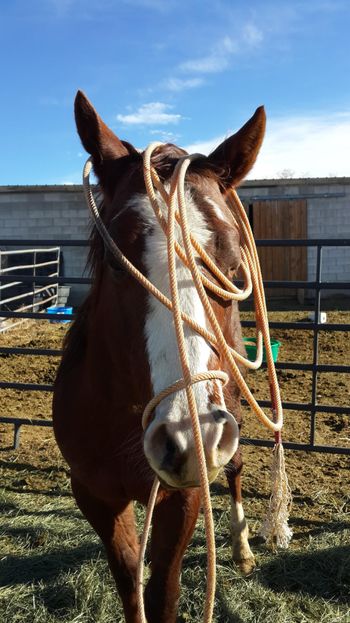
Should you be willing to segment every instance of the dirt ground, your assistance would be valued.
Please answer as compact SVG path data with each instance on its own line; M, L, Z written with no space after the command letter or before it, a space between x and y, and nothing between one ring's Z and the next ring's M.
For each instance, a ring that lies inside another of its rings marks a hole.
M286 451L288 473L294 497L294 531L299 538L332 521L339 508L350 513L350 488L348 482L350 460L347 456ZM16 451L12 449L13 426L0 425L0 472L2 485L15 491L40 491L69 490L69 473L55 445L51 428L22 427L20 448ZM256 517L262 514L268 497L270 450L248 446L244 450L245 463L244 494L249 515ZM5 381L21 381L31 383L53 383L59 359L53 356L12 356L0 353L0 380ZM28 322L0 336L0 346L60 348L67 325L51 324L46 321ZM34 419L50 419L51 396L49 392L23 392L6 389L0 389L0 416L30 417ZM312 362L312 331L272 330L272 337L281 341L279 361ZM317 416L316 443L350 447L350 415L325 414ZM350 402L350 374L319 374L317 397L320 404L348 406ZM282 370L278 372L283 401L308 403L311 399L311 372ZM320 335L320 363L334 363L350 364L350 334L343 332L331 333L327 332ZM310 417L307 411L301 412L286 411L284 438L289 441L308 442ZM248 382L257 399L268 399L268 388L265 371L249 372ZM265 431L246 408L243 437L266 437ZM274 321L305 320L306 312L271 312L270 319ZM214 487L215 504L219 507L227 504L225 480L223 476ZM327 322L336 323L350 323L350 312L330 311ZM245 336L253 336L252 330L245 330ZM250 313L244 313L244 319L250 319Z

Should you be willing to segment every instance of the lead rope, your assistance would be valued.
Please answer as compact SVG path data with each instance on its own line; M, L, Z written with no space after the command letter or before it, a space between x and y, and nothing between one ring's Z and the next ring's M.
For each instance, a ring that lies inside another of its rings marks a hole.
M152 412L160 401L172 393L184 389L187 397L197 455L205 524L208 556L207 585L204 613L204 623L211 623L214 604L216 571L215 566L215 539L205 458L196 403L192 386L196 383L211 380L219 380L223 386L228 382L228 374L219 370L191 375L188 362L183 327L183 321L211 344L226 361L230 371L244 397L262 423L275 433L274 463L272 470L272 493L269 512L262 528L262 534L268 541L286 548L292 535L287 523L291 498L287 477L284 468L284 458L280 432L283 424L283 414L278 383L271 350L265 298L260 267L254 240L245 211L235 190L228 191L227 202L234 221L241 234L242 269L244 277L244 287L241 291L219 270L188 229L184 188L186 171L191 161L198 158L198 154L181 158L174 171L168 194L151 164L151 154L162 143L152 143L143 154L145 183L149 199L159 223L167 237L168 261L171 300L156 288L122 253L109 234L99 214L90 186L89 177L92 167L92 160L88 158L83 171L83 184L85 196L96 226L108 249L134 278L172 312L177 339L183 378L164 390L153 398L144 409L141 426L146 427ZM227 344L208 297L205 287L226 300L245 300L253 290L256 317L257 357L252 363ZM194 283L214 333L202 327L180 310L176 272L176 253L191 272ZM266 350L273 414L273 421L267 417L251 393L238 367L237 362L256 370L262 363L263 341ZM147 623L144 611L143 594L143 563L151 520L160 482L155 478L151 492L140 547L139 563L137 573L137 600L142 623ZM203 275L198 268L193 248L212 272L226 289L219 287ZM176 221L181 227L184 250L175 239ZM163 215L155 188L159 193L168 210L167 220Z

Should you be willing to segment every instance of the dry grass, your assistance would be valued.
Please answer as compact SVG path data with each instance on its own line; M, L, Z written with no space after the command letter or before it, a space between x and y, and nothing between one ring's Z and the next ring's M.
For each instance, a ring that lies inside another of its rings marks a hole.
M113 623L123 621L122 611L106 563L104 553L97 538L76 508L67 487L39 494L3 489L0 496L1 510L0 543L2 554L0 569L0 620L12 623ZM229 515L227 510L219 510L228 500L222 499L220 486L214 500L218 564L217 596L214 622L225 623L300 623L304 622L335 623L350 622L350 525L346 504L335 509L334 522L309 531L307 540L294 544L292 551L275 554L267 551L264 545L255 542L254 548L257 555L258 568L250 578L243 578L231 561L228 532ZM200 622L205 588L205 540L201 519L186 557L183 574L179 622ZM257 518L251 517L253 525Z
M213 486L213 503L216 529L218 582L214 622L222 623L350 623L350 514L349 457L286 452L287 465L294 496L294 505L291 523L295 536L289 551L275 554L269 552L256 536L269 493L269 451L245 447L246 467L244 479L245 508L252 536L252 546L257 558L257 570L247 579L240 575L230 558L229 520L227 488L223 480ZM17 453L11 450L12 430L2 425L0 429L0 622L13 623L123 623L123 615L99 540L76 508L70 492L68 472L54 444L51 430L23 427L21 447ZM206 548L202 521L199 521L193 541L186 555L182 577L182 593L178 623L200 623L205 587ZM1 362L2 379L17 380L20 370L28 381L51 382L58 360L41 358L23 360L3 356ZM50 418L50 395L25 395L9 390L1 390L0 413ZM47 323L12 333L13 345L58 347L65 330ZM318 442L345 443L349 417L327 415L319 418ZM277 336L283 341L282 360L308 360L310 353L310 339L297 340L297 331L293 341L287 332ZM309 389L309 379L301 375L289 376L281 374L281 386L288 397L306 399ZM290 413L286 419L286 440L304 440L308 425L308 416L302 413ZM345 402L350 392L337 382L342 379L329 377L333 387L320 383L322 398L340 391ZM255 423L247 414L244 435L258 436ZM344 364L349 361L349 336L337 336L344 351ZM321 352L322 362L329 362L330 352L326 351L327 339L323 336ZM251 382L257 393L264 391L258 373ZM330 318L341 322L340 312ZM0 338L8 344L9 336ZM138 509L139 519L144 514Z

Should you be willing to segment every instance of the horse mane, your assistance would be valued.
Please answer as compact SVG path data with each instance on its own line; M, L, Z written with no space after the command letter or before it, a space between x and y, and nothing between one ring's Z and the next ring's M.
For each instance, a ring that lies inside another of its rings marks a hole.
M90 310L93 306L93 294L96 288L96 280L98 280L98 268L102 267L104 254L104 246L103 241L94 223L91 223L89 235L88 239L89 249L84 272L86 271L93 279L93 284L91 289L83 303L78 307L74 321L70 325L63 340L64 364L70 368L81 359L85 352L87 343L87 326ZM99 212L102 218L105 210L103 199L100 201ZM99 196L100 190L98 186L96 188L96 195ZM62 362L58 372L60 372L62 366Z
M85 353L87 342L87 327L90 309L91 309L91 292L78 309L75 319L71 324L63 340L63 350L64 356L61 361L57 374L57 378L58 380L63 370L71 369L77 362L79 362Z

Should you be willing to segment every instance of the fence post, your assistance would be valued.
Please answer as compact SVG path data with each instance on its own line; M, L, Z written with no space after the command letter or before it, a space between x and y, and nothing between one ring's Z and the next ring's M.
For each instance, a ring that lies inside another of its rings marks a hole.
M316 271L316 285L314 313L315 313L314 324L315 322L313 338L313 357L312 380L312 394L311 411L310 434L310 445L315 445L316 414L317 410L317 391L318 373L317 369L318 361L319 337L319 328L321 305L321 288L322 266L322 247L320 243L317 246Z
M33 277L37 276L36 275L36 263L37 255L36 250L33 250ZM34 280L33 283L33 287L32 306L32 310L34 313L35 309L35 302L36 284Z
M0 249L0 276L2 272L2 252ZM2 289L0 286L0 312L1 310L1 301L2 293ZM1 284L0 284L1 286L3 285Z
M60 269L59 271L60 265L60 257L61 251L60 247L58 247L57 252L56 269L57 277L61 276L60 275ZM57 307L58 303L59 286L57 281L55 288L56 286L56 293L55 304Z
M19 448L20 440L21 424L16 422L14 425L14 434L13 449L17 449L16 450Z

